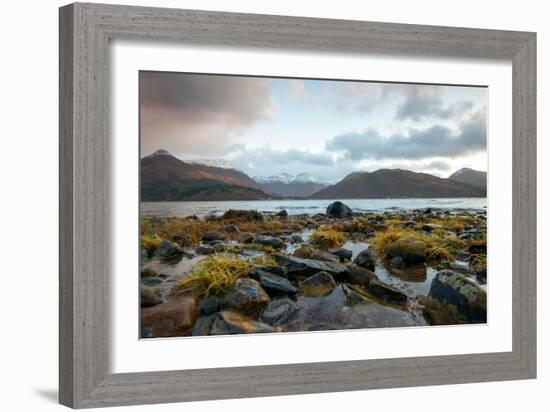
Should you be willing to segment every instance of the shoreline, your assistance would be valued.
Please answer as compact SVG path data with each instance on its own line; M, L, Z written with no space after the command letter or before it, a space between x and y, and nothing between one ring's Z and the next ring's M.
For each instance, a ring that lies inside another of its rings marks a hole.
M322 214L289 214L286 210L277 212L227 211L221 216L189 217L140 217L142 232L141 293L142 337L215 335L219 334L319 330L376 327L474 323L486 322L486 210L435 208L355 213L344 204L336 201Z

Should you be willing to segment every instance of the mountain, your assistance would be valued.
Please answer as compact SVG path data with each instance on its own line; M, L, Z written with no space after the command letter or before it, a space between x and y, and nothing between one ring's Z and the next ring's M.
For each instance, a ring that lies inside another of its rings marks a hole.
M454 173L448 177L448 179L454 181L468 184L474 186L486 189L487 185L487 172L479 171L469 168L462 168Z
M292 175L287 173L283 173L279 175L269 176L257 176L253 178L261 187L264 191L286 197L306 197L326 187L326 184L318 182L307 173L303 173L296 175Z
M141 159L141 195L142 201L171 201L194 200L249 200L266 199L274 197L263 191L259 185L246 174L235 169L229 169L185 162L175 157L165 150L159 150L154 153Z
M484 189L427 174L398 169L381 169L374 172L358 172L349 174L336 184L323 189L309 196L313 199L338 199L367 198L430 197L485 197L487 193Z

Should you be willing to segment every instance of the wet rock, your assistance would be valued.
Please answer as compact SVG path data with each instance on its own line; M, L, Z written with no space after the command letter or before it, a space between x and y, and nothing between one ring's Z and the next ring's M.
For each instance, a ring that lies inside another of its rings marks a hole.
M229 224L225 226L224 230L229 233L235 233L240 231L238 227L236 225L232 224Z
M199 245L195 250L195 252L199 255L211 255L213 252L214 254L214 249L212 247L204 245Z
M306 279L299 285L299 289L302 294L306 296L312 296L314 297L325 296L331 293L336 286L334 279L329 273L325 272L320 272Z
M277 299L270 302L267 306L261 318L264 323L275 326L285 322L298 308L296 303L290 299L285 297L286 298Z
M433 302L426 306L425 312L434 323L439 324L439 322L448 323L486 323L486 292L473 281L465 276L449 270L439 271L433 280L428 295L430 299L439 301L442 305ZM452 308L456 307L456 311Z
M367 286L371 280L375 280L378 279L377 275L372 271L361 266L355 265L357 264L353 264L348 267L345 275L345 279L350 282L364 286Z
M220 253L225 251L229 246L224 242L216 242L212 247L213 251L216 253Z
M388 303L396 304L401 305L407 303L407 296L396 288L392 286L384 284L384 283L377 279L372 279L367 286L367 290L374 296Z
M335 250L333 250L329 252L337 257L338 257L341 262L351 259L353 255L353 251L344 248L340 248Z
M428 215L433 213L433 212L432 208L426 208L422 210L422 213Z
M487 269L485 268L483 268L476 271L476 279L481 283L486 283L487 279Z
M340 259L336 256L328 252L322 250L316 249L310 254L309 259L340 263Z
M242 314L231 311L221 311L215 318L211 326L210 335L225 335L230 334L253 333L267 333L276 331L273 327L262 322L256 321Z
M157 248L154 253L154 256L159 259L168 260L181 257L185 253L181 246L174 242L167 240L162 240Z
M461 273L469 273L470 271L468 262L454 261L453 262L449 262L448 267L448 269Z
M263 271L258 269L253 272L252 276L258 281L263 288L276 293L288 293L293 294L297 292L296 288L287 278L268 272Z
M246 244L254 242L255 236L255 234L250 232L243 232L239 234L238 239L240 243L244 243Z
M142 285L151 286L156 286L164 282L164 279L158 276L153 276L155 277L147 277L143 278L143 276L140 281Z
M150 268L143 268L140 273L140 275L142 278L147 277L157 277L158 275L158 274L154 269Z
M207 316L202 316L198 318L193 327L191 334L193 336L205 336L209 335L213 323L216 318L216 315L209 315Z
M426 281L427 277L427 268L426 264L418 264L406 266L393 266L390 262L389 268L390 274L397 276L401 279L406 281L417 282L422 282Z
M363 293L359 291L359 289L351 285L347 285L343 284L341 286L344 293L347 299L349 305L353 305L371 303L373 301L366 297Z
M209 297L200 301L199 305L200 313L203 315L209 315L214 313L218 311L220 306L220 302L218 298L214 297Z
M487 254L487 244L485 243L473 243L475 244L471 244L468 248L468 252L471 254Z
M304 242L304 239L299 235L292 235L290 238L290 243L295 244L299 244Z
M172 237L172 240L178 244L183 247L189 247L193 245L193 243L190 237L186 234L181 233L183 234L179 234Z
M375 267L375 258L371 251L367 249L365 249L357 255L353 262L356 265L363 267L372 271L374 271Z
M224 240L225 236L221 232L213 231L208 231L204 233L202 237L202 241L206 242L210 242L215 241Z
M390 259L396 257L401 257L405 263L408 265L420 263L424 263L427 259L426 250L426 244L422 241L413 237L404 238L398 239L386 246L384 252Z
M286 277L286 273L283 267L274 265L265 265L263 266L259 266L255 269L275 274L276 275Z
M154 306L162 303L162 300L160 296L160 291L155 288L141 284L140 287L140 304L141 308L145 308Z
M260 244L266 246L270 246L276 249L281 248L285 245L284 241L277 237L260 235L255 238L255 243Z
M145 308L141 310L141 321L142 327L148 328L152 331L154 336L159 337L167 337L180 336L191 333L190 332L199 315L199 308L194 298L190 297L183 297L172 301L167 302L151 307Z
M291 280L295 279L300 280L308 277L319 272L324 271L334 276L343 275L347 270L346 266L345 266L340 263L298 258L293 256L288 256L276 253L272 255L278 264L284 267L288 276Z
M428 223L429 224L423 224L421 229L427 232L432 232L432 231L437 229L441 229L442 227L441 225Z
M275 216L283 218L287 218L288 216L288 212L284 209L280 211L275 214Z
M395 257L390 260L390 266L395 269L402 269L405 267L405 263L402 257Z
M247 278L241 278L236 281L234 285L228 289L222 302L222 308L225 309L234 310L252 317L257 318L262 312L270 301L270 299L266 292L256 280Z
M352 210L348 206L343 203L339 201L337 201L332 203L327 207L326 214L328 217L337 218L344 218L353 216L353 214Z

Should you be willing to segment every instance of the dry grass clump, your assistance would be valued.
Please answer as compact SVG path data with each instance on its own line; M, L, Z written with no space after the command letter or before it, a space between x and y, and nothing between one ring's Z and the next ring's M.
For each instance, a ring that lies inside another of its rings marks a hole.
M222 215L222 219L232 219L246 221L251 221L260 222L264 220L263 215L259 212L255 210L237 210L229 209Z
M231 246L227 250L228 253L239 254L246 250L251 250L261 252L268 254L275 253L276 249L268 245L264 245L256 243L248 243L246 244L239 244Z
M487 268L487 255L485 254L474 254L470 256L470 265L475 271L485 269Z
M276 260L271 256L267 255L261 255L253 258L251 262L253 266L257 267L258 266L276 266L277 264Z
M151 256L157 247L159 246L163 239L157 235L156 234L150 235L152 234L143 234L140 239L141 249L146 250L148 256Z
M374 251L379 254L383 254L386 247L388 245L396 240L404 237L408 237L416 235L416 232L410 230L394 227L396 226L390 226L384 231L380 231L376 232L374 236L370 240L370 242Z
M201 261L196 267L192 269L188 276L181 279L177 282L175 287L178 292L193 292L205 296L216 295L220 295L224 293L226 289L233 285L238 278L248 275L252 269L251 265L246 261L235 256L224 254L215 254Z
M342 246L346 241L346 236L341 232L336 229L332 226L326 226L324 225L315 230L311 237L311 241L318 247L322 249L337 248Z

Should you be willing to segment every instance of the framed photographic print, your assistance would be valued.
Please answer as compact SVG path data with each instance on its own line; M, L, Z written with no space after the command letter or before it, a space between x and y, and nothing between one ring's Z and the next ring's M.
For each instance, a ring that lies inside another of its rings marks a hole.
M60 9L60 403L76 408L352 390L532 378L536 377L535 208L535 131L536 37L533 33L75 3Z

